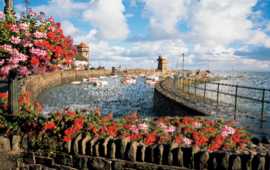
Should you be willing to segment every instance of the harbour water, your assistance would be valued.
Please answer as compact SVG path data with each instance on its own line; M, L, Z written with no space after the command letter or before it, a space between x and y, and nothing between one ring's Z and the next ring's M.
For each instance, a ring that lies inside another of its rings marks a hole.
M132 112L137 112L144 116L149 116L154 115L152 110L153 106L153 97L154 89L145 83L145 79L142 77L138 77L136 83L131 85L125 85L121 83L121 77L116 78L108 77L103 80L108 81L108 85L103 87L97 87L87 84L74 85L68 84L50 89L39 96L39 101L43 102L45 112L49 112L61 109L61 108L70 107L76 109L92 109L96 107L101 108L103 115L112 112L117 116ZM261 103L244 99L238 99L238 108L239 112L245 112L246 114L237 115L237 121L240 122L240 125L245 127L255 134L270 136L270 104L264 104L264 117L265 121L261 123ZM215 74L225 77L226 78L218 82L230 84L248 86L253 87L270 89L270 72L216 72ZM248 96L255 98L261 99L262 93L255 90L251 90L239 89L239 95ZM224 95L220 95L220 102L224 102L233 105L235 99L236 98ZM265 100L270 101L270 92L265 92ZM233 93L234 89L228 88L223 89L221 91ZM227 119L231 119L234 117L228 113L228 115L222 115L223 118ZM207 96L214 99L216 98L216 94L207 93ZM210 86L207 88L217 88L214 86Z

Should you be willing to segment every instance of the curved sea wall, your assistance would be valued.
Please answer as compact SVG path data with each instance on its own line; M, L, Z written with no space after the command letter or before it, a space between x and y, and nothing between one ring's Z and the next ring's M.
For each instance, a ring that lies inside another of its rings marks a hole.
M33 101L34 100L44 91L50 88L58 86L65 84L70 83L73 81L80 81L84 78L100 76L108 76L112 74L112 70L70 70L66 71L61 71L53 72L30 76L22 80L22 83L21 90L24 91L30 92L32 96ZM155 70L139 69L128 69L130 70L123 71L119 71L116 73L121 75L125 74L132 75L147 74L151 74L155 73Z
M208 115L205 112L200 110L194 106L178 93L175 90L173 84L174 84L172 78L168 78L160 82L155 86L154 99L154 111L160 116L166 116L169 112L169 116L189 116L204 115Z

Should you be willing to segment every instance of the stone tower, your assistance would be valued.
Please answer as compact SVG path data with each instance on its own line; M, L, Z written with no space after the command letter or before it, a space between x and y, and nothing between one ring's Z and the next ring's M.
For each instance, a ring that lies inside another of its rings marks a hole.
M157 60L158 62L158 66L157 70L162 72L163 73L167 73L168 69L168 63L167 59L161 56L160 55L158 59Z
M88 45L86 43L82 42L78 45L77 46L77 50L78 54L76 58L75 59L75 67L79 69L88 69L89 63L90 63L89 60L89 55L90 49Z

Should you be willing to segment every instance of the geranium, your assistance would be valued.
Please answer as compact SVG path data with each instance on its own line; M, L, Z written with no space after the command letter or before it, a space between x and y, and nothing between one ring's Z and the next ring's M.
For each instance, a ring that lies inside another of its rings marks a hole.
M46 122L43 129L46 131L47 130L55 129L56 127L55 123L53 121L49 121L47 122Z
M66 142L71 142L72 141L72 137L68 136L64 136L63 141Z
M192 140L186 137L185 136L182 140L184 145L191 145L192 144Z
M0 13L0 52L1 58L0 78L6 78L9 76L10 70L16 71L19 77L24 77L30 74L33 74L63 69L65 65L71 65L77 52L75 47L71 38L64 35L61 24L55 22L52 18L46 19L44 14L37 15L34 11L28 9L28 13L22 16L18 19L12 15L5 17L3 13Z
M229 135L233 135L235 133L235 129L226 125L225 125L223 129L222 128L222 133L220 134L224 137L227 137Z
M195 145L198 146L204 145L208 142L208 138L199 132L194 131L192 134L192 136L195 142Z
M118 131L116 123L111 123L113 124L107 127L108 135L112 137L115 137L117 134L117 129Z
M148 145L154 144L157 140L157 134L154 130L153 132L149 133L146 137L144 141L145 144Z
M77 131L82 129L83 127L84 122L84 118L82 117L78 117L80 118L76 118L74 121L74 129L77 130Z
M147 131L148 129L148 125L146 123L142 123L138 125L138 129L140 130Z

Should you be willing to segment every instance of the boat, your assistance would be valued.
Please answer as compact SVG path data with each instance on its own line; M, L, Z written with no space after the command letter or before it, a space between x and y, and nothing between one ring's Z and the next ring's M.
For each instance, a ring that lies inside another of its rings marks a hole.
M73 85L77 85L81 84L81 81L74 81L70 83Z
M128 85L136 84L136 79L132 77L124 77L121 81L123 84Z

